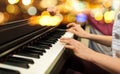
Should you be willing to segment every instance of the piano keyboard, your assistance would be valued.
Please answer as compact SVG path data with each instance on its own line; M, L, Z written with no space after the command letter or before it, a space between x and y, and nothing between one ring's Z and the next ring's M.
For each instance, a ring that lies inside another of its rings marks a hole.
M48 74L50 73L52 69L55 65L64 51L64 45L66 45L62 43L58 40L62 37L67 37L72 38L73 36L73 34L68 32L63 33L64 31L57 32L56 30L55 34L50 35L50 37L46 37L40 40L36 41L36 43L31 44L26 46L26 47L20 49L20 50L6 58L6 60L1 62L0 65L0 74Z

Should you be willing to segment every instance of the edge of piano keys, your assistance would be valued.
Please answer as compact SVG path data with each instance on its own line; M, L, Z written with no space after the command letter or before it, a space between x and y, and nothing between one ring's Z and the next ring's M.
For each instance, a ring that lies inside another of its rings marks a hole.
M31 65L30 63L29 67L30 65L30 69L25 69L18 67L7 65L3 65L4 68L8 67L7 68L7 69L11 69L15 70L20 71L21 74L25 74L29 73L36 74L49 74L52 70L53 68L56 64L63 53L65 49L64 46L65 44L60 42L59 40L54 44L56 45L52 45L54 46L50 49L46 51L48 52L43 55L45 56L41 56L38 62L37 58L36 60L35 58L34 60L36 64L35 65ZM66 37L71 38L74 36L72 35L74 34L67 32L61 37ZM44 60L45 60L45 62L40 62ZM46 60L47 56L49 59ZM56 54L51 54L51 53L55 53ZM49 54L49 58L48 56ZM33 70L34 68L34 72ZM1 66L2 68L2 65Z
M63 53L65 49L64 46L65 44L60 42L58 39L58 42L56 44L58 45L59 43L59 46L63 48L59 49L58 48L60 47L53 46L57 48L59 52L57 54L59 55L54 59L54 63L53 61L51 65L50 64L47 70L46 69L45 74L49 74L59 59ZM67 32L61 37L72 38L73 38L74 34L69 32Z

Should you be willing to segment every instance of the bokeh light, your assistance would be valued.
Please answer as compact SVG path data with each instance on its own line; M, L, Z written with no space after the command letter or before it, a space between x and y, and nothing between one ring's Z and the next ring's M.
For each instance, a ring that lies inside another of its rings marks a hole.
M68 23L75 22L76 18L74 14L70 13L72 14L68 14L67 17L67 21Z
M103 13L99 11L95 12L94 18L98 21L101 21L103 18Z
M61 14L57 14L57 15L51 17L51 24L48 26L56 26L60 24L63 19L63 16Z
M19 2L19 0L8 0L8 3L13 4L15 4Z
M57 14L53 16L52 17L48 11L43 11L41 15L39 16L34 16L29 19L29 22L32 26L38 24L42 26L56 26L60 24L63 19L63 16L61 14Z
M39 24L43 26L57 26L62 20L62 15L58 14L60 15L57 15L51 16L49 12L47 11L46 11L42 12L42 13L39 20Z
M39 6L42 8L47 8L52 6L56 6L57 2L57 0L42 0L39 2Z
M7 5L6 10L8 13L17 14L19 13L19 9L17 5Z
M76 22L81 23L83 23L87 21L87 15L85 14L79 13L81 14L77 14L76 17Z
M51 19L50 15L44 15L46 16L41 16L39 20L39 24L43 26L50 25L51 21Z
M32 0L22 0L22 3L25 5L29 5L34 1Z
M40 16L33 16L29 18L28 23L32 26L38 25L39 23Z
M84 1L74 1L73 5L73 9L77 12L83 11L84 9L88 8L88 4Z
M103 0L103 3L104 7L108 8L112 6L112 0Z
M36 15L37 11L36 7L32 6L30 7L29 7L27 11L29 15Z
M106 11L104 14L104 19L105 23L110 23L114 20L115 14L115 12L113 11Z
M0 12L0 23L3 23L5 18L4 13Z

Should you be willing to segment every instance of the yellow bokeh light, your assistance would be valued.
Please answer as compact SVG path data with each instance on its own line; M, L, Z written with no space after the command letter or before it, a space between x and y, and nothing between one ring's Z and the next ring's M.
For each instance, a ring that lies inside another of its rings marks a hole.
M103 13L101 12L96 12L94 16L94 18L98 21L102 20L103 18Z
M39 24L39 22L40 16L33 16L29 18L28 23L32 26Z
M19 8L15 5L7 5L6 9L8 13L12 13L15 14L19 13Z
M5 18L4 13L0 12L0 23L3 23Z
M20 1L18 0L8 0L8 3L13 4L18 3Z
M50 19L50 13L47 11L43 11L39 20L39 24L43 26L49 25Z
M74 14L68 14L67 16L67 20L70 24L70 22L75 22L76 18Z
M52 18L51 21L51 26L55 26L59 25L62 20L61 16L57 15L50 17Z
M112 0L103 0L103 5L107 8L111 7L112 3Z
M4 15L5 19L4 20L5 22L9 20L10 16L7 12L4 12Z
M42 0L39 2L39 6L42 8L47 8L51 6L56 6L57 2L57 0Z
M50 23L50 21L51 19L49 15L45 15L47 16L41 16L40 21L39 19L39 24L43 26L49 25Z
M57 14L53 16L52 17L48 11L43 11L41 15L39 16L34 16L30 18L28 22L29 22L29 24L33 25L38 24L42 26L56 26L60 24L63 19L63 16L61 14Z
M113 11L106 11L104 14L104 19L105 23L110 23L114 20L115 12Z
M49 15L51 14L47 11L43 11L41 15L42 16Z

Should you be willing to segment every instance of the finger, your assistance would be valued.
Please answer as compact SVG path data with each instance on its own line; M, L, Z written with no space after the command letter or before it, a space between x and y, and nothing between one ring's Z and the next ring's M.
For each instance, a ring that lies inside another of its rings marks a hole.
M65 43L67 43L68 44L70 40L68 39L70 38L60 38L60 42Z
M65 31L73 33L74 34L75 34L75 30L72 28L70 29L68 29Z
M68 44L71 45L75 45L73 44L77 41L75 39L69 38L61 38L60 41L67 44L68 46Z
M65 48L74 49L74 46L70 45L66 45L64 46Z
M73 23L71 23L66 26L68 27L73 27L77 24Z

